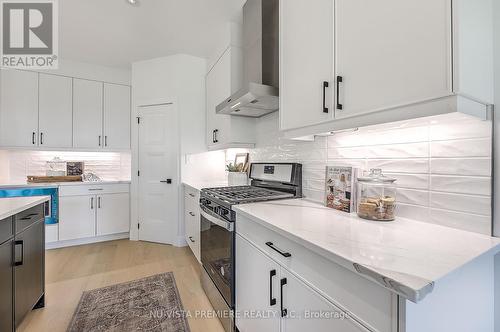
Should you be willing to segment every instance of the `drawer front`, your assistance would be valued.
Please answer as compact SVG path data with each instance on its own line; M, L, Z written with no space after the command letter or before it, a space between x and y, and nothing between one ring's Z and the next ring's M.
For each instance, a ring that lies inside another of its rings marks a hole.
M237 215L236 232L254 244L282 266L296 275L304 282L323 295L333 303L348 312L367 328L380 332L393 331L394 324L393 320L397 318L394 312L397 298L392 292L360 276L293 241L247 218Z
M36 206L22 212L21 212L14 217L15 227L15 233L18 234L31 225L45 218L44 210L45 212L44 204L40 204Z
M88 184L90 185L61 186L59 189L59 196L71 196L92 195L120 193L127 193L131 190L129 184Z
M197 205L199 202L200 191L194 189L190 187L185 185L184 187L185 189L185 196L186 198L191 200L196 201Z
M11 238L14 234L14 231L12 217L11 217L1 220L0 221L0 244L6 241Z

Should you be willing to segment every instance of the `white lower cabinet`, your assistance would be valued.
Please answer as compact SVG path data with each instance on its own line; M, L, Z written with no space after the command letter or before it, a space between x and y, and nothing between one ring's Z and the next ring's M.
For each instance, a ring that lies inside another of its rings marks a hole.
M184 212L185 228L185 235L186 241L188 245L197 259L197 260L201 262L200 231L200 225L199 202L199 191L193 189L189 187L185 186Z
M397 296L389 291L322 257L268 229L238 214L235 254L236 325L240 332L264 331L269 332L301 332L305 331L326 332L336 331L343 332L396 332L398 316L397 311Z
M59 189L59 241L79 240L83 239L128 233L130 229L129 187L126 185L113 185L65 186Z
M334 331L347 332L368 331L353 320L349 318L347 314L328 301L317 292L270 258L238 234L236 240L236 308L238 312L236 323L240 332L264 331L277 332L281 331L286 332L301 332L305 331L326 332Z
M246 240L239 235L236 235L235 261L236 261L235 271L236 307L237 311L236 324L240 332L266 331L273 332L278 332L280 329L280 319L279 278L280 266L261 252ZM266 315L264 320L257 316L252 315L262 314Z
M120 193L116 194L108 194L97 196L97 227L96 232L98 236L129 232L130 230L129 195L128 193Z
M70 197L60 197L59 202L59 209L60 213L59 218L59 241L63 241L95 236L96 225L95 224L95 220L96 196L72 196Z
M348 314L335 306L328 301L317 292L305 284L292 274L285 269L281 269L280 280L280 286L283 282L283 291L281 301L287 314L283 313L282 326L282 331L291 332L315 331L322 332L338 331L341 332L369 332L365 328L348 317Z

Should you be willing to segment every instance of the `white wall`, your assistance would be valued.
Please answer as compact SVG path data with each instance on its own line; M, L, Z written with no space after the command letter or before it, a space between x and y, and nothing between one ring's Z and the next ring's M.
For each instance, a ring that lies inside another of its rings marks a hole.
M36 70L39 72L46 72L46 73L85 79L125 85L131 85L131 71L127 69L103 66L67 60L59 60L59 68L55 70Z
M179 126L180 144L178 188L179 198L181 198L182 190L180 183L183 155L202 152L206 151L205 132L206 115L205 106L205 87L206 59L180 54L172 56L136 62L132 64L132 120L134 124L138 106L170 102L176 103L179 121L172 125ZM138 178L133 175L131 186L131 224L136 225L138 218ZM132 174L136 174L138 167L137 147L138 137L137 125L132 126ZM177 233L178 242L173 244L184 245L184 226L182 218L178 218ZM133 241L138 239L138 232L136 227L131 227L130 237ZM181 202L178 211L171 212L180 215Z
M493 38L494 44L494 57L495 61L494 65L495 87L495 109L496 107L495 116L495 161L495 184L494 188L495 196L495 201L494 205L495 209L494 213L495 217L495 235L500 237L500 163L500 143L499 138L500 140L500 1L494 1L494 8L493 12L494 18L493 20L494 24L494 34ZM500 320L498 324L500 326ZM498 301L500 302L500 297Z
M178 103L177 107L180 114L181 154L202 152L206 151L205 134L205 84L206 60L183 54L137 62L132 64L133 78L132 82L133 90L133 105L147 104L154 100L175 97Z

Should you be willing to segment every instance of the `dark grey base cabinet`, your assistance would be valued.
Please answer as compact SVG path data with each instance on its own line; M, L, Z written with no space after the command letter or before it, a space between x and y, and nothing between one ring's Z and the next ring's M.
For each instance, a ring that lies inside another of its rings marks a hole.
M32 309L44 306L45 245L44 204L42 204L26 210L10 218L0 221L0 228L2 232L0 239L0 282L0 331L14 331L21 323L25 317ZM9 229L11 234L8 240L6 235Z
M14 240L8 240L0 246L0 331L13 331L13 296L12 298L13 290L13 268L12 264ZM6 222L3 219L0 223Z

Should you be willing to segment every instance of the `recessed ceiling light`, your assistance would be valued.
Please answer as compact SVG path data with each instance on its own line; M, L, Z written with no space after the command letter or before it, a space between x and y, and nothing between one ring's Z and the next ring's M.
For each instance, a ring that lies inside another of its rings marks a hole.
M126 0L126 2L133 6L138 6L140 4L139 1L140 0Z

